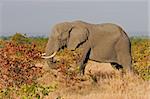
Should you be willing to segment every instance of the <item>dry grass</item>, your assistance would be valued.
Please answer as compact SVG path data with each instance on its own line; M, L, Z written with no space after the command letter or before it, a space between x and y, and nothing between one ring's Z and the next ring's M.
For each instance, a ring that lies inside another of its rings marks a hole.
M150 99L150 83L149 81L145 81L139 77L135 75L129 74L127 74L123 76L121 74L119 71L114 69L110 64L102 63L101 64L96 62L89 61L86 67L85 75L81 78L85 80L82 80L80 81L71 86L66 86L65 87L64 82L60 82L60 75L59 78L55 76L61 74L55 74L57 73L56 70L53 70L46 73L39 81L39 83L46 84L58 83L58 89L47 96L46 99L57 99L55 98L62 99ZM95 80L96 78L96 82Z
M142 95L132 94L118 94L110 93L106 94L104 93L100 93L96 92L98 93L91 93L88 95L82 96L84 95L69 95L63 98L66 99L149 99L150 97L150 96L146 95Z

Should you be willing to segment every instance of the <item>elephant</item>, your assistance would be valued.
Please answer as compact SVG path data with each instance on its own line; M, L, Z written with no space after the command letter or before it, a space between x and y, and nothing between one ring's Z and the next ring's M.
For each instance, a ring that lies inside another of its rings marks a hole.
M111 23L106 23L96 24L88 23L83 21L77 20L78 21L65 22L59 23L55 25L54 26L50 34L48 42L46 46L45 53L43 57L43 58L48 59L53 58L59 50L65 47L70 50L74 50L78 48L82 48L83 50L82 55L82 59L79 64L80 68L80 73L84 74L84 71L87 60L91 60L102 63L106 63L117 64L117 65L122 67L125 70L129 72L133 71L132 70L131 61L131 44L128 36L124 30L119 26L115 24Z

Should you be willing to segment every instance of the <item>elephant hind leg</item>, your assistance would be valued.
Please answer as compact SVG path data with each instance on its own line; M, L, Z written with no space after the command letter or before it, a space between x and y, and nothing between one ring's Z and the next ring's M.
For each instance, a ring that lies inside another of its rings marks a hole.
M130 43L127 37L122 37L120 38L119 38L118 42L116 44L115 48L117 56L117 59L120 65L122 65L126 72L127 71L131 72L132 71L131 60L131 50L130 46L131 48Z

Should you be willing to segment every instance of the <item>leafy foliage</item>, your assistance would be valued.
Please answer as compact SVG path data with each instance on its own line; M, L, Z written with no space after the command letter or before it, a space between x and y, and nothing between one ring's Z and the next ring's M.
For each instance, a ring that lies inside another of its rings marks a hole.
M146 38L133 38L131 39L132 43L132 58L134 70L143 78L146 80L149 80L150 78L150 39Z
M65 49L62 50L58 52L56 57L58 57L56 63L56 65L55 65L57 69L57 76L59 76L61 82L65 82L66 87L67 86L71 86L75 84L75 83L79 81L78 74L79 76L79 66L77 65L80 61L81 59L81 55L82 49L77 49L74 51L69 50L65 48Z
M5 42L1 42L2 49L1 47L0 50L0 82L0 86L2 87L15 86L19 86L23 84L30 84L34 82L37 77L41 76L42 70L42 68L40 67L36 67L35 65L35 61L39 59L41 56L41 52L36 49L35 50L36 46L35 44L20 44L15 42L9 41Z
M15 98L24 99L31 99L35 98L38 99L42 99L50 93L48 92L52 92L56 90L57 86L56 84L52 86L52 85L45 86L38 84L34 84L34 83L30 85L26 84L23 85L19 88L12 87L8 87L5 89L1 90L0 95L0 99L5 99L3 98L7 99L5 98L10 98L12 99L12 97L15 99Z
M30 39L27 37L25 36L27 35L23 35L17 32L16 34L11 37L11 41L12 41L16 43L21 44L31 43Z

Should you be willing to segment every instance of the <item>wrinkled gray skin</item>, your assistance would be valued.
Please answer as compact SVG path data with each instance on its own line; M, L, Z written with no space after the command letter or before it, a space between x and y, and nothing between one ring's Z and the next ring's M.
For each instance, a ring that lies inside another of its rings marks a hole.
M132 70L131 65L131 48L129 39L127 35L124 30L120 27L114 24L109 23L99 24L92 24L81 21L74 21L72 22L66 22L57 24L53 27L51 35L50 34L49 39L46 48L46 54L47 56L52 54L55 51L59 51L62 47L66 46L68 49L73 50L74 50L81 47L83 48L82 59L80 63L79 62L81 72L84 73L85 64L87 61L87 59L90 59L98 62L109 63L116 63L124 68L125 70L130 71Z

